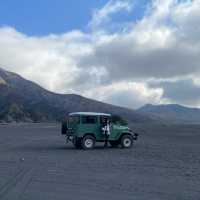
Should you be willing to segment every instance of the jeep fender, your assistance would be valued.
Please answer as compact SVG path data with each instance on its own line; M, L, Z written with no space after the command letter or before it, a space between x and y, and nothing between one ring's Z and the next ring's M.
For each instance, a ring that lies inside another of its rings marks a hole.
M125 133L122 133L118 139L118 140L122 140L120 139L125 135L130 135L132 137L134 136L132 134L128 132L123 132ZM133 137L133 139L134 139L134 138Z
M93 133L86 133L82 135L81 138L82 138L88 135L93 136L95 139L96 140L95 134Z

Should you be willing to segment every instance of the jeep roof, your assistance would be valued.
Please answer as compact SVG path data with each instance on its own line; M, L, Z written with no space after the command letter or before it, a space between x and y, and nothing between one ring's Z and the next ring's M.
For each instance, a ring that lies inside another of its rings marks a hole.
M84 115L97 116L111 116L111 114L105 113L91 112L72 112L74 113L69 113L69 116L78 115Z

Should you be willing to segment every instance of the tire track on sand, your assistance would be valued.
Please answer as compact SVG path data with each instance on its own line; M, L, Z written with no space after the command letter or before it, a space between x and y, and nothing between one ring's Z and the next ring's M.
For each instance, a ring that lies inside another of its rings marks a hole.
M22 169L18 171L15 176L8 180L0 189L0 199L4 199L11 190L21 181L22 181L25 176L30 170L31 169Z

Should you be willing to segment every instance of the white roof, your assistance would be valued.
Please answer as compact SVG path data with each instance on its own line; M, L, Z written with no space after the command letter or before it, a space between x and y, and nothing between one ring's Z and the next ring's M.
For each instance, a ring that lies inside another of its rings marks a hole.
M99 116L111 116L111 114L105 113L89 112L72 112L74 113L69 113L69 116L76 115L86 115Z

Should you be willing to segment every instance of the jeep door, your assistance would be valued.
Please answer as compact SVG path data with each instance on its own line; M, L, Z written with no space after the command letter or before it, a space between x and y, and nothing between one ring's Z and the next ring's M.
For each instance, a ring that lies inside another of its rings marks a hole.
M82 116L81 117L81 129L82 135L89 133L90 134L94 134L96 137L96 133L97 134L99 130L98 129L98 118L97 116L89 115L84 115Z

